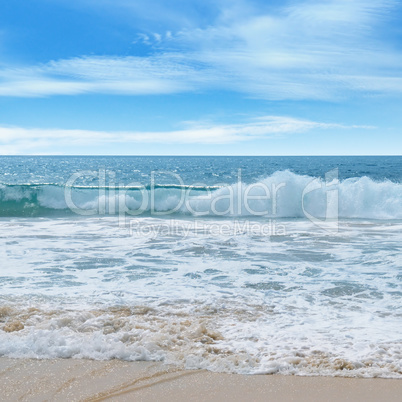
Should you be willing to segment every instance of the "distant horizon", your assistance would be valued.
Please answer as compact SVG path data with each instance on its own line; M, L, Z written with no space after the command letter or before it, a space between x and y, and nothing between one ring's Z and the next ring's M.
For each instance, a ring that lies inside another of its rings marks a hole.
M150 154L140 154L134 155L116 154L29 154L22 154L18 155L0 155L0 157L402 157L402 154L366 155L354 155L350 154L340 155L238 155L240 154L234 155L229 154L227 155L212 155L214 154L207 155L203 154L198 155L196 154L192 155L157 154L152 155Z

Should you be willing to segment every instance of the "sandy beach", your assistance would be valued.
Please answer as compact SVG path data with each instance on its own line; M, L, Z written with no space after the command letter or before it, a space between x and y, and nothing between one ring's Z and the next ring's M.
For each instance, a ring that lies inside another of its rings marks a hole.
M103 400L118 401L236 401L311 401L315 400L326 401L400 401L402 393L402 381L389 379L375 379L265 375L250 376L214 373L201 370L187 371L153 362L98 361L71 359L41 360L0 358L0 393L3 401L99 401Z

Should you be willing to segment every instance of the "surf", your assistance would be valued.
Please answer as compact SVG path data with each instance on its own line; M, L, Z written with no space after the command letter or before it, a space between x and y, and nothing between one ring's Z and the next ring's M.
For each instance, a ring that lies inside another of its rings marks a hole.
M388 180L376 181L366 176L351 178L331 183L322 178L296 174L287 170L279 171L251 183L237 182L232 184L212 185L199 183L192 185L177 184L115 185L88 186L84 185L69 186L51 183L35 184L0 184L0 217L44 217L72 215L88 216L125 214L130 216L153 215L166 216L170 215L235 217L260 216L274 218L305 218L310 215L322 220L328 213L330 191L336 198L337 203L331 206L337 209L337 218L393 220L402 218L402 184Z

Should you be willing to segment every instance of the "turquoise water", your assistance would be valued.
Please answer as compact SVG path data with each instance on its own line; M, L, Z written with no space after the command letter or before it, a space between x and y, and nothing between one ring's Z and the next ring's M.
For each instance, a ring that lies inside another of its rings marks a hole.
M258 187L265 186L271 199L250 201L255 204L257 213L278 217L298 218L306 216L300 208L302 193L308 183L336 169L336 177L340 182L338 188L341 194L339 213L341 217L350 218L398 219L402 217L400 205L401 194L402 158L398 157L1 157L0 162L0 216L52 216L70 214L72 209L89 210L94 212L88 214L115 215L125 209L128 214L149 213L153 211L193 215L200 211L207 215L222 215L222 211L228 210L228 206L222 196L238 186L252 186L250 196L261 196L264 190ZM313 211L322 217L326 194L310 193L306 199ZM217 214L209 209L215 196L223 199L215 202ZM272 215L272 204L274 197L280 210ZM188 209L185 205L182 196L193 200ZM244 215L244 209L236 213L229 211L226 215ZM200 199L210 194L210 203ZM279 186L278 201L273 194ZM69 195L72 204L67 206L66 199ZM153 194L153 205L151 205L151 189L155 190ZM291 199L298 199L293 205L289 205ZM245 203L238 195L237 202ZM102 197L107 199L101 207Z

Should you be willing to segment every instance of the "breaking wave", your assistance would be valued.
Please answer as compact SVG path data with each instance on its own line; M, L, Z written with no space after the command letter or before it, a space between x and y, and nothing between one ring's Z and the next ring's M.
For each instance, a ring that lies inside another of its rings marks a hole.
M184 214L198 216L265 216L279 218L303 218L309 215L320 219L329 217L352 218L363 218L389 220L402 218L402 184L389 181L375 181L368 177L350 178L339 182L335 180L327 182L320 178L295 174L289 171L278 171L271 175L252 184L239 183L223 186L191 185L177 185L133 186L115 187L75 186L71 187L54 184L0 184L0 217L25 217L79 214L84 216L124 214L129 215L151 214L156 215Z

